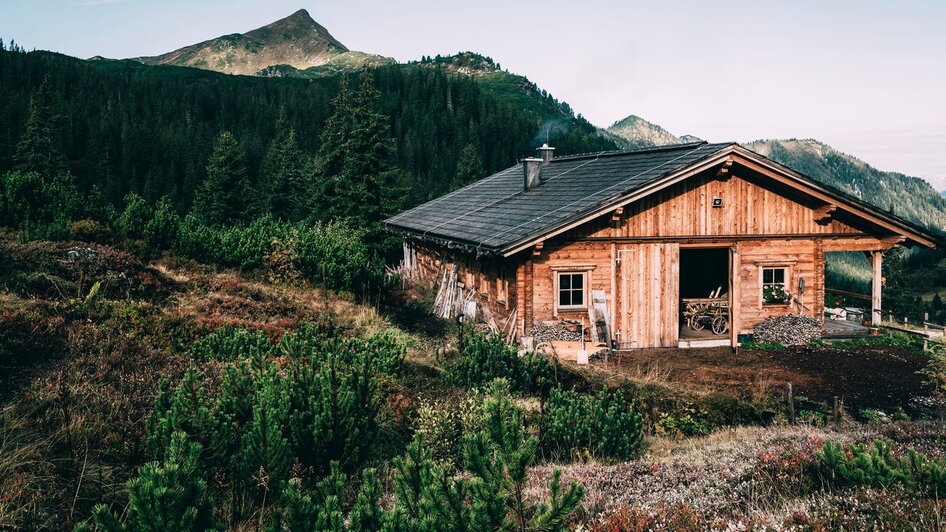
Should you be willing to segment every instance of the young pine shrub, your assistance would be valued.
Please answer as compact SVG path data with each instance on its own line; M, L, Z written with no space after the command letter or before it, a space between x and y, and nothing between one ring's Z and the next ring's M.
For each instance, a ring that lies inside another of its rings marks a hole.
M884 440L875 440L870 446L854 444L845 449L839 442L825 441L822 451L815 453L815 467L817 472L829 486L838 488L851 487L868 487L884 489L894 484L900 484L909 493L935 497L941 497L946 491L946 459L931 459L909 448L906 457L898 457L893 453L891 442Z
M621 395L607 391L601 391L593 395L558 389L552 389L545 404L542 419L543 450L551 456L561 458L577 452L586 452L595 457L617 460L629 460L639 452L642 440L642 417Z
M287 478L294 459L289 440L284 432L289 418L290 400L286 382L278 376L279 369L271 364L261 377L250 418L242 430L240 459L243 481L255 480L256 486L265 493L281 484Z
M516 348L507 344L500 335L489 335L469 329L465 332L459 359L450 370L454 381L469 388L481 388L496 379L504 379L508 381L513 391L545 395L554 385L554 373L547 357L533 353L520 357Z
M314 284L332 290L362 293L372 286L379 286L384 276L384 264L365 242L365 235L363 231L341 224L332 223L328 224L316 224L300 231L297 252L298 267L302 274Z
M177 240L182 221L180 216L177 212L168 196L163 196L156 205L152 216L147 221L144 226L142 236L149 245L155 248L164 249L170 249Z
M422 435L417 435L402 457L394 459L392 508L385 516L384 530L403 532L422 530L447 530L476 531L480 530L565 531L572 514L577 508L583 495L583 488L574 482L563 488L558 470L553 472L549 499L534 506L525 501L524 490L529 468L536 459L537 439L527 434L522 410L517 407L509 391L509 382L498 380L491 384L489 394L482 401L482 416L477 417L477 424L463 438L463 474L453 474L450 467L434 460L430 447Z
M270 356L276 349L264 333L230 326L225 326L199 339L190 349L191 357L195 362L218 361L230 361L242 359L264 360Z
M118 233L122 238L135 240L143 238L144 229L153 216L153 210L150 204L141 196L133 192L125 196L124 200L125 208L120 214L115 222L116 229Z
M137 477L128 482L129 502L124 514L115 513L102 503L93 509L93 520L98 530L109 532L130 531L203 531L216 529L211 502L207 495L207 483L199 474L200 445L189 441L184 432L175 432L171 437L162 462L152 462L141 467ZM79 530L91 530L87 525L82 525Z
M578 506L583 495L583 487L572 482L563 492L561 487L559 470L553 471L549 500L535 508L528 507L523 496L529 467L534 463L539 443L537 438L527 435L523 412L515 403L509 393L508 383L499 380L492 382L490 394L484 402L483 424L478 432L466 436L464 443L464 467L480 480L470 485L470 491L475 502L471 520L473 530L517 529L522 530L564 530L570 515Z
M169 380L165 378L160 380L154 409L147 421L148 440L150 448L157 455L161 455L169 446L174 435L180 432L192 440L204 444L211 443L214 423L211 411L212 400L206 395L204 387L204 375L192 365L185 372L183 378L176 388L171 389Z

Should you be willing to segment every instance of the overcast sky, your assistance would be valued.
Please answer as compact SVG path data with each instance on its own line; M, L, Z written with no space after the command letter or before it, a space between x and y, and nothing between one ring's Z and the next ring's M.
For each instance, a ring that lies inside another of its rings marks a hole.
M472 49L492 57L506 69L523 74L598 125L603 126L635 113L679 135L691 134L713 141L795 137L820 139L879 168L925 177L942 191L946 183L946 0L651 1L513 1L217 0L0 0L0 38L15 40L28 49L46 49L81 57L154 55L223 34L250 30L304 8L348 48L386 55L402 61Z

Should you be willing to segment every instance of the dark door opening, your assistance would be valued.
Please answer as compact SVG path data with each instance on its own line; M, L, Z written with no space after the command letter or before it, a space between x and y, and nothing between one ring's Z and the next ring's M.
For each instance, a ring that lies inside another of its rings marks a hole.
M680 252L680 339L696 339L705 338L722 339L727 337L728 325L730 274L730 248L682 248Z

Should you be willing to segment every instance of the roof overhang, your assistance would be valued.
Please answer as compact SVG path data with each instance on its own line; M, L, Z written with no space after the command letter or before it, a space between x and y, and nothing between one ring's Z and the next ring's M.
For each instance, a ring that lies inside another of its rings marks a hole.
M904 220L890 213L884 212L869 204L820 183L739 145L732 144L706 158L650 183L625 195L618 195L604 202L598 207L574 217L544 231L528 236L497 251L504 256L510 256L525 250L539 243L593 220L618 208L626 206L659 191L719 165L737 164L834 206L838 209L864 219L897 235L903 236L907 241L932 248L937 246L942 240L938 235Z

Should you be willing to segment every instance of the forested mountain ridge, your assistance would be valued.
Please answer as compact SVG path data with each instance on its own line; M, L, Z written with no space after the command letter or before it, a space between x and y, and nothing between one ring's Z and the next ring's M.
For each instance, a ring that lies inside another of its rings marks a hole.
M803 174L846 192L906 219L935 230L946 233L946 199L925 180L900 173L879 170L851 155L841 152L826 144L812 139L769 139L742 143L745 147ZM675 143L685 139L671 134L659 126L633 115L616 123L602 133L609 138L616 136L620 137L619 144L626 147L643 147Z
M203 181L213 141L223 130L230 130L245 150L251 184L258 183L261 163L275 132L277 114L284 109L302 152L314 155L343 75L312 79L231 76L199 69L145 65L132 61L97 60L85 61L55 53L2 50L0 54L0 173L12 169L14 148L24 132L31 97L46 78L58 97L63 124L58 139L81 190L89 190L97 184L108 203L117 204L129 192L139 192L152 201L167 194L181 211L188 209L196 186ZM563 154L615 148L614 144L598 136L595 128L549 96L520 105L534 96L513 83L489 88L479 77L457 74L441 64L415 64L383 66L366 71L380 90L379 110L388 117L400 171L399 185L406 190L405 206L414 205L513 164L548 138ZM548 128L549 116L556 116L558 128Z

